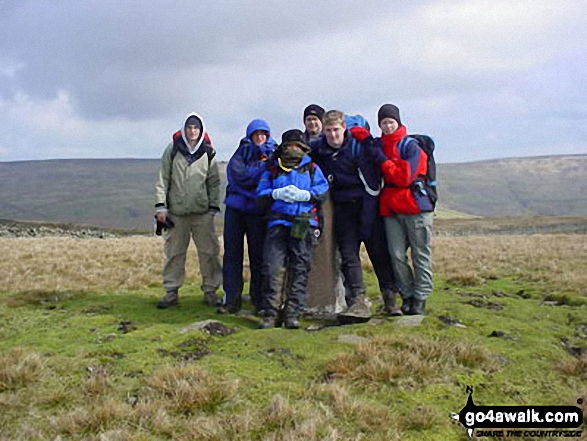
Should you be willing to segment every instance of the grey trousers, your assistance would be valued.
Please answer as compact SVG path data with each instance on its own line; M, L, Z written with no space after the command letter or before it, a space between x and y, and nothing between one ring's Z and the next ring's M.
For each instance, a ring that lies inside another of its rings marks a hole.
M404 299L412 297L419 300L426 300L432 292L433 288L431 244L433 219L433 212L410 215L398 215L384 218L389 251L392 259L392 264L398 287ZM412 269L408 262L407 251L409 247L411 251Z
M182 216L170 215L175 226L166 232L164 245L165 259L162 275L163 279L163 286L166 291L179 288L183 285L185 278L185 269L187 250L192 237L198 253L200 272L202 279L201 288L203 292L215 292L222 285L222 270L219 256L220 252L219 242L214 227L214 216L210 213L194 214Z

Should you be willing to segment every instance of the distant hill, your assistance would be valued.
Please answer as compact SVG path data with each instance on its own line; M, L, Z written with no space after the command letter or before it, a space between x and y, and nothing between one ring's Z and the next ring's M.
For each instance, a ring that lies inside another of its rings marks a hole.
M468 163L440 164L438 173L440 198L444 206L453 210L479 216L577 215L587 214L587 155L571 155L569 156L552 156L521 158L513 158L483 161Z
M0 219L56 221L121 228L151 229L153 219L153 188L159 166L158 159L89 159L10 162L0 163ZM587 215L587 155L517 158L454 164L438 164L440 202L439 211L450 217L473 215L480 216Z

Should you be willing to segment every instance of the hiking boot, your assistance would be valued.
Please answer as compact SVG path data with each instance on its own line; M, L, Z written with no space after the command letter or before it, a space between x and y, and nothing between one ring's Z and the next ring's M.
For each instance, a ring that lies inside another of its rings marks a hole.
M165 295L156 305L157 308L161 309L165 309L172 306L176 306L179 304L178 299L178 290L176 289L171 289L173 290L168 290Z
M259 329L270 329L275 327L276 323L276 317L272 316L267 316L262 319L262 321L259 326Z
M241 307L234 305L221 305L217 310L218 315L219 314L234 314L240 311Z
M298 321L296 317L287 317L285 321L285 328L288 329L299 329L300 326Z
M217 295L214 291L208 291L204 293L204 303L209 306L219 306L222 304L221 303Z
M409 314L412 308L413 300L415 300L411 297L409 298L403 298L402 301L401 312L405 315L411 315Z
M382 297L384 302L384 306L383 311L385 315L390 316L402 316L402 311L397 305L396 300L399 293L391 291L386 291L382 293Z
M425 309L425 304L426 304L425 300L414 300L412 304L411 308L408 314L409 315L424 315Z

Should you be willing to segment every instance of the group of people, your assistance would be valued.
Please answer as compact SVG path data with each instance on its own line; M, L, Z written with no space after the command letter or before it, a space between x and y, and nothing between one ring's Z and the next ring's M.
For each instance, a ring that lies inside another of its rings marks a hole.
M431 240L434 205L429 174L429 155L417 137L409 137L397 106L387 103L379 109L377 117L381 137L372 137L368 123L360 115L349 116L338 110L327 111L313 103L303 111L304 131L293 129L283 133L279 144L272 138L269 124L260 118L251 121L242 140L228 163L224 226L224 253L221 265L219 243L214 228L214 217L220 210L220 177L214 150L201 117L195 113L189 115L164 152L156 186L156 220L166 229L163 277L164 297L156 304L160 309L178 305L178 291L184 282L186 253L191 236L197 248L205 302L218 307L219 314L236 313L242 308L244 243L246 236L250 269L249 295L256 312L262 317L261 328L272 328L283 323L287 329L299 328L298 319L306 304L308 282L313 259L319 259L324 204L331 204L335 236L347 311L368 306L359 247L364 244L378 280L386 315L424 314L426 301L433 289L431 263ZM219 302L217 292L223 284L224 298ZM412 267L408 260L408 248L411 253Z

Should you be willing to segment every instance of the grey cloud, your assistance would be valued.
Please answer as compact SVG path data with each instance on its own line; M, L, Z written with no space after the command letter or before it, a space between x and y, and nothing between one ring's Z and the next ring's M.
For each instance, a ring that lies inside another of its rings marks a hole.
M262 46L264 42L282 42L293 41L366 22L373 9L390 9L389 2L375 0L358 5L354 1L340 0L334 5L327 2L286 2L276 1L254 2L225 1L125 2L96 0L92 1L24 2L17 8L13 3L4 19L0 19L0 40L10 42L0 50L0 56L24 62L25 66L13 82L0 87L0 93L5 96L20 90L27 94L46 99L54 97L60 89L70 93L78 111L84 117L98 119L123 116L132 119L169 114L174 105L173 100L182 95L182 85L172 85L182 72L248 62L245 58L250 48ZM272 54L267 52L259 64L271 63Z

